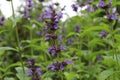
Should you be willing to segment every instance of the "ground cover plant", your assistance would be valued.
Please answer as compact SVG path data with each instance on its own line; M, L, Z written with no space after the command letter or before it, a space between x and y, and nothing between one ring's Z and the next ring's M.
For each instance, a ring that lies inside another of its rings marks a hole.
M66 10L66 5L62 7L59 6L59 3L49 3L49 0L24 0L25 5L21 5L18 9L19 15L16 15L14 10L13 1L11 0L6 0L11 4L12 12L12 16L6 19L2 13L0 13L0 80L120 80L120 18L119 20L120 14L120 0L78 0L74 1L74 4L71 4L71 9L78 14L72 17L68 17L65 21L61 21L65 14L66 16L67 14L63 12Z

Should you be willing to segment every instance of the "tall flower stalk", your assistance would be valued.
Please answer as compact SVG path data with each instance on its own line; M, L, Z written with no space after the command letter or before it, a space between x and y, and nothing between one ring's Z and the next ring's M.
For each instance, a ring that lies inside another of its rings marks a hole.
M20 56L20 61L22 65L23 72L25 75L25 71L23 62L22 58L22 54L21 50L19 37L17 25L15 28L16 36L17 44L19 51L18 49ZM14 10L13 1L11 0L10 3L11 1L12 12L13 16L13 20L15 20L15 14Z

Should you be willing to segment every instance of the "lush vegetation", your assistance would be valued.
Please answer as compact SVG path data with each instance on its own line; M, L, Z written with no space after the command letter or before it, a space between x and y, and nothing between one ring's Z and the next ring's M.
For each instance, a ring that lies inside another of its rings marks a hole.
M26 0L25 5L21 5L18 9L19 14L18 17L15 13L13 4L12 0L7 0L11 5L12 10L13 14L12 16L6 19L2 13L0 17L0 80L120 80L120 27L119 29L120 23L120 1L118 0L78 0L73 4L71 4L71 9L78 14L72 18L68 17L64 22L60 20L67 14L63 12L66 10L65 6L61 7L60 8L59 3L48 4L49 1L43 0Z

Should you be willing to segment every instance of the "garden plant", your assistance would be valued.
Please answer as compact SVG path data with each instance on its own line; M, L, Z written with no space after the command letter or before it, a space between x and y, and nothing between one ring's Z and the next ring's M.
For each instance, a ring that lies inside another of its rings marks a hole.
M120 0L74 0L74 4L71 4L71 9L78 15L71 17L66 13L65 14L66 5L61 7L59 3L55 3L51 2L53 0L22 0L23 4L16 10L20 14L16 14L14 7L13 0L6 0L11 4L12 16L5 18L4 14L0 13L0 80L120 80L120 18L119 20L120 14ZM67 20L63 21L64 16L67 16Z

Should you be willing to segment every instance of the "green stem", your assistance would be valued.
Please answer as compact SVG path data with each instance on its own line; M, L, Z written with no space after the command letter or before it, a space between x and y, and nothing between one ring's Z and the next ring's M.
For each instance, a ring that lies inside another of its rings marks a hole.
M18 30L16 26L15 30L17 42L17 45L19 49L19 54L20 52L20 46L19 41L20 43L18 32ZM14 10L13 1L11 0L12 13L13 15L12 14L13 18L14 20L15 18L15 14ZM22 58L22 52L20 55L20 60L22 65L23 73L25 74L24 66Z
M32 36L32 29L30 29L30 38L31 42L33 37ZM33 58L33 50L31 45L31 54Z

